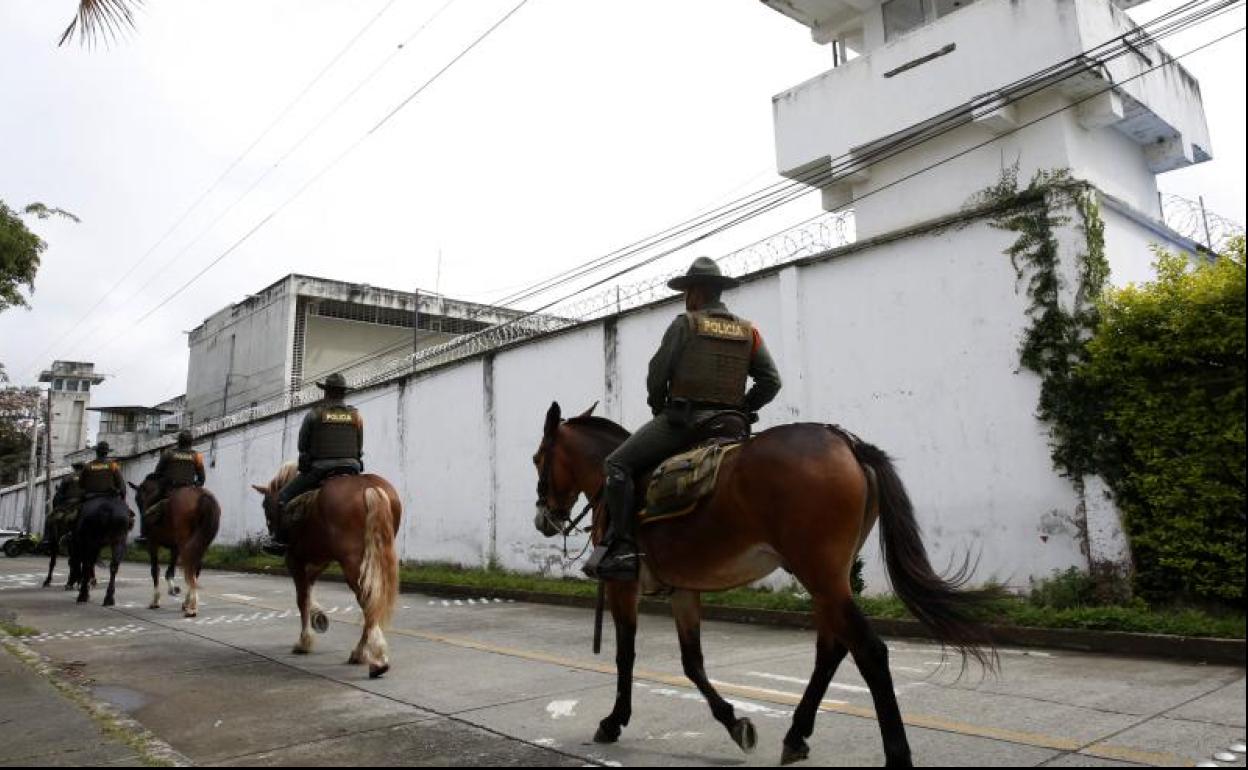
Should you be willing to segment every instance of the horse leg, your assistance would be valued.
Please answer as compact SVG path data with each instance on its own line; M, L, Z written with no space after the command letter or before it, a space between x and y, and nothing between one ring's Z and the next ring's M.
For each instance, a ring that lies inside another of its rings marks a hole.
M56 526L49 527L48 535L51 541L50 556L50 560L47 577L42 585L45 588L50 586L52 582L53 574L57 559L59 547L59 537Z
M306 654L312 651L314 639L312 634L311 615L312 606L311 593L311 583L308 577L306 565L287 558L287 565L288 571L294 581L296 590L296 598L301 620L301 631L299 639L292 649L292 653L299 654Z
M98 546L90 547L84 542L81 546L77 560L79 565L79 592L76 600L79 604L89 602L89 589L94 583L94 564L98 554ZM86 540L85 536L80 538Z
M150 570L153 586L153 595L151 603L149 605L149 609L159 609L161 595L159 583L159 566L158 559L159 549L153 538L148 538L147 547L149 552Z
M888 666L888 650L849 595L835 600L816 599L817 614L825 602L829 605L822 612L829 620L820 622L820 637L825 636L825 626L838 637L848 649L871 692L882 737L887 767L912 767L911 754Z
M707 700L713 715L729 732L732 738L742 750L748 753L754 750L757 738L754 726L747 717L737 718L733 708L714 688L706 674L700 640L700 593L695 591L677 590L672 594L671 603L679 640L683 671Z
M121 562L124 558L125 546L124 539L112 546L110 566L110 578L103 603L103 607L115 606L115 588L116 576Z
M809 748L805 739L811 736L819 708L828 687L837 669L848 652L848 648L838 640L826 636L821 629L817 642L815 669L794 715L792 724L783 741L781 764L786 765L809 758Z
M615 626L616 638L617 692L613 711L601 721L594 736L594 741L598 743L613 743L620 737L623 727L628 725L631 718L631 699L639 598L639 584L635 582L608 581L606 585L606 598Z
M165 578L168 590L170 596L180 596L181 590L176 584L176 567L178 563L179 555L179 549L176 544L170 547L171 554L169 565L166 571Z

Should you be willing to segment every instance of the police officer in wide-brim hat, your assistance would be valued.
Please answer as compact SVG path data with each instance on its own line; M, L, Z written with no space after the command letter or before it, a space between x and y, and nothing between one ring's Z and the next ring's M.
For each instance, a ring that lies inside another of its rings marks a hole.
M685 292L696 286L703 286L721 291L728 288L734 288L740 284L739 280L723 274L715 261L706 257L698 257L683 275L677 276L668 281L668 287L678 291Z
M722 291L740 284L736 279L723 275L715 261L703 256L695 260L685 273L670 280L667 286L684 293L686 312L677 316L665 333L659 349L651 359L647 380L648 402L654 415L605 460L606 485L604 498L610 522L604 541L593 553L583 569L591 578L632 580L638 575L639 555L635 538L634 476L686 448L693 440L698 424L724 410L754 412L773 399L781 386L778 372L757 330L750 322L731 313L721 300ZM754 381L747 391L748 378Z
M286 506L293 499L318 487L329 475L337 473L357 474L363 471L363 419L354 407L345 404L344 399L349 389L345 377L340 373L334 373L315 385L325 393L325 399L307 413L301 426L298 442L299 459L298 466L299 473L279 492L275 514L269 519L270 537L263 547L266 552L276 555L284 555L289 535L284 523Z

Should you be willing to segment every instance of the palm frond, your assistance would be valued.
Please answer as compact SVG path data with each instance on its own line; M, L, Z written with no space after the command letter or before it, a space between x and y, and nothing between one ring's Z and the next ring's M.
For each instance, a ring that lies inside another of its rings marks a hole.
M28 205L23 209L23 213L33 215L40 219L47 219L54 215L63 217L71 220L77 223L81 222L80 218L71 212L57 207L50 207L40 202L36 202Z
M108 42L116 41L118 34L135 25L134 12L143 0L79 0L78 13L65 30L57 45L63 45L77 34L80 43L89 46L102 39Z

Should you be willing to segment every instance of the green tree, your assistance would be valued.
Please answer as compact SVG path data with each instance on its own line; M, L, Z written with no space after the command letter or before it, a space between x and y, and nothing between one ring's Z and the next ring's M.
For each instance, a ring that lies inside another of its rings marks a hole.
M48 244L27 228L22 218L0 200L0 312L15 306L29 306L28 300L21 292L22 285L33 293L35 276L40 263L40 256ZM33 203L23 208L23 213L45 219L54 216L62 216L77 222L78 218L70 212L40 203Z
M1088 347L1089 358L1082 371L1087 397L1100 403L1094 464L1112 488L1123 515L1135 558L1137 591L1152 599L1198 597L1242 604L1245 594L1245 418L1246 338L1244 239L1234 239L1225 255L1195 265L1188 257L1158 251L1156 281L1108 291L1100 305L1101 321Z

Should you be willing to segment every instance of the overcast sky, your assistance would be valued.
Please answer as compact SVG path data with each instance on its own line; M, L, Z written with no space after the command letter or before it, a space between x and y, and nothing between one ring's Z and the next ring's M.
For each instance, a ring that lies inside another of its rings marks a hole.
M0 198L14 208L36 200L74 211L83 222L31 222L48 244L30 309L0 314L0 357L16 380L27 381L54 358L94 361L110 378L94 395L93 404L152 403L185 391L186 332L220 308L293 272L403 289L420 287L481 301L649 234L709 206L775 181L770 96L830 68L829 51L811 42L808 30L752 0L534 0L176 300L136 327L134 320L205 266L306 183L518 1L460 0L399 49L445 0L149 0L134 32L109 48L55 47L77 0L0 0ZM1242 35L1183 61L1202 84L1215 161L1161 176L1163 190L1195 198L1235 221L1244 221L1245 43ZM153 249L179 217L356 33L384 7L384 15L188 218ZM763 222L730 234L706 249L715 254L818 212L814 194ZM1244 23L1243 10L1165 42L1177 54ZM145 253L145 263L69 339L51 345ZM293 154L287 151L381 62L389 62ZM1152 0L1131 13L1141 21L1179 4L1179 0ZM224 215L240 194L267 173L262 184ZM694 255L681 254L654 269L670 269Z

